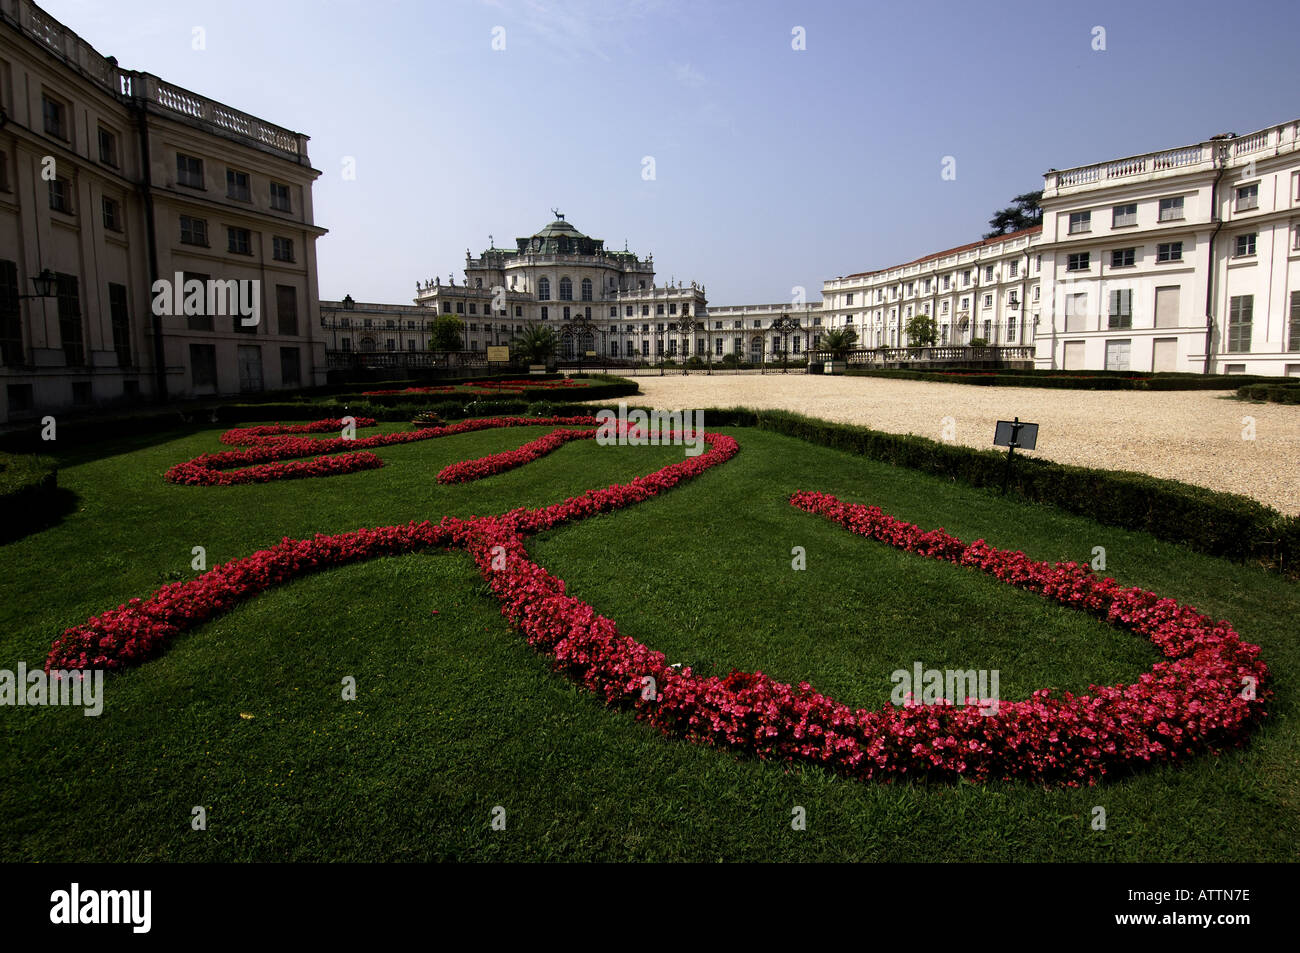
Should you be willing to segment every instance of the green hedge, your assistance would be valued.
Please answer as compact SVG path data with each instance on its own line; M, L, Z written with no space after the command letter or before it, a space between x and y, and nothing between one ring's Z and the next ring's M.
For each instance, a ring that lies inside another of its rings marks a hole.
M1093 469L1022 456L1015 460L1007 493L1087 517L1105 525L1146 532L1157 538L1212 555L1259 562L1294 577L1300 569L1300 516L1287 516L1251 498L1133 472ZM993 450L979 450L911 435L884 433L863 427L829 422L785 411L738 408L710 408L703 411L706 428L755 427L980 488L1001 488L1007 455Z
M1239 388L1237 393L1239 397L1257 401L1269 401L1284 404L1300 404L1300 380L1288 383L1278 383L1274 382L1250 384Z
M58 507L57 471L50 460L33 455L14 455L0 452L0 541L8 541L27 534L56 515Z
M845 373L849 376L875 377L986 386L1025 387L1101 390L1228 390L1240 388L1243 383L1276 382L1276 378L1240 375L1158 374L1135 375L1130 372L1083 370L1066 372L1062 371L1000 370L993 371L959 370L948 372L895 369L858 369L850 367Z

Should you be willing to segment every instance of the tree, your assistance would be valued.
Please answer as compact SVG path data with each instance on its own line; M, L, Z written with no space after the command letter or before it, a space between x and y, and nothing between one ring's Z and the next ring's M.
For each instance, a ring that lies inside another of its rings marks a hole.
M986 240L1041 224L1042 212L1040 203L1044 192L1040 191L1029 192L1013 197L1011 206L998 210L989 221L992 231L983 236Z
M857 332L849 326L843 328L832 328L822 333L817 349L831 352L833 360L844 360L848 351L852 349L857 340Z
M545 364L554 356L558 349L558 339L551 327L533 322L528 322L522 331L510 342L515 357L531 364Z
M935 346L937 342L937 324L933 317L925 313L918 313L906 321L905 332L910 346L918 347Z
M429 347L434 350L449 351L458 351L462 349L464 340L465 325L462 321L452 315L443 314L439 316L433 323L433 331Z

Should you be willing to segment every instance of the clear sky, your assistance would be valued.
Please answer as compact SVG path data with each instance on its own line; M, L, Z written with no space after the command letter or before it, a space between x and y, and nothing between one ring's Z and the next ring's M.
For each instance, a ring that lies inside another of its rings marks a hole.
M1298 0L1255 0L1248 4L1193 2L808 2L680 0L406 0L201 0L43 0L41 6L125 68L143 70L311 137L316 222L331 231L318 242L320 296L409 304L416 280L462 272L466 247L478 255L492 234L501 248L545 225L556 206L584 233L655 258L658 279L702 282L712 305L788 301L796 284L818 300L822 279L890 265L981 237L994 210L1015 194L1040 188L1043 171L1183 145L1223 132L1244 133L1300 116L1295 46L1300 27ZM955 159L955 180L940 177L945 156ZM1104 27L1105 50L1095 50L1095 27ZM355 179L343 176L347 156L355 161ZM806 49L793 49L801 27Z

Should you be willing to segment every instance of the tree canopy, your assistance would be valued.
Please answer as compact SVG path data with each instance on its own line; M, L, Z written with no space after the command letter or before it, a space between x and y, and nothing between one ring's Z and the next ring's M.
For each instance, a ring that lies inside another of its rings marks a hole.
M983 236L986 240L1041 224L1042 212L1040 203L1044 192L1040 191L1028 192L1014 197L1010 206L997 211L989 221L992 230Z

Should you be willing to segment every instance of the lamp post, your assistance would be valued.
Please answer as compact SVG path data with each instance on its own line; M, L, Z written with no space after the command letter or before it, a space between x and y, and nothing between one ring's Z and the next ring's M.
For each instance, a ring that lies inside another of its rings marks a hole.
M54 297L57 277L49 268L45 268L38 275L30 277L36 293L28 295L18 295L19 300L45 298Z
M783 360L782 369L783 374L788 373L787 363L788 355L788 335L799 327L799 321L788 314L783 314L778 318L773 320L772 326L773 330L781 335Z

